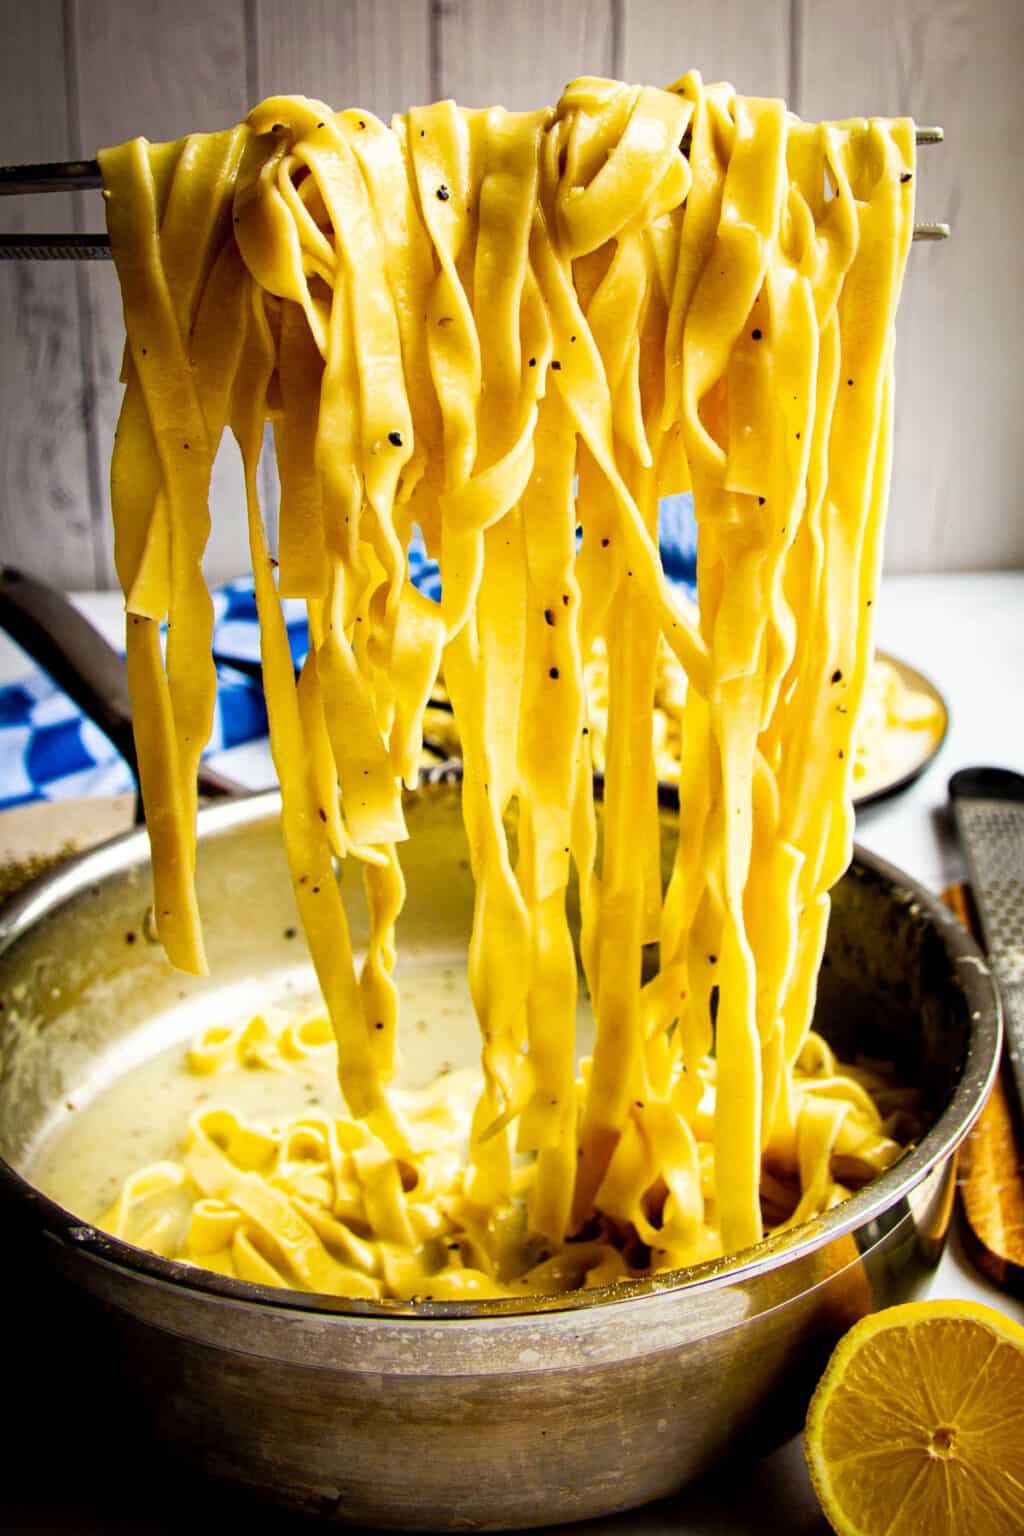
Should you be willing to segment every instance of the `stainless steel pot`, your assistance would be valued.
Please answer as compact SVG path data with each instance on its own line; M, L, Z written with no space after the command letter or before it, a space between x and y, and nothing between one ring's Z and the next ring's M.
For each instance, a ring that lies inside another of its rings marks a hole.
M0 915L0 1217L25 1266L32 1260L63 1277L109 1362L118 1362L132 1412L147 1415L156 1434L201 1467L287 1504L346 1522L405 1529L505 1528L577 1520L634 1506L676 1491L741 1440L778 1440L795 1428L829 1348L857 1315L913 1296L938 1258L952 1206L955 1152L982 1105L998 1061L1000 1026L995 991L975 945L930 895L883 862L862 852L837 891L816 1022L842 1053L890 1057L925 1092L935 1123L894 1168L837 1209L790 1235L713 1264L606 1290L524 1302L368 1304L253 1287L157 1258L107 1237L32 1187L31 1159L40 1139L106 1072L215 1013L227 1016L310 982L279 841L277 797L261 796L201 813L199 883L213 976L203 982L178 975L146 936L150 891L146 839L138 832L86 855L34 885ZM414 986L418 966L462 969L473 895L455 788L438 784L409 797L408 903L400 932L400 963ZM472 1049L443 1030L437 1060Z

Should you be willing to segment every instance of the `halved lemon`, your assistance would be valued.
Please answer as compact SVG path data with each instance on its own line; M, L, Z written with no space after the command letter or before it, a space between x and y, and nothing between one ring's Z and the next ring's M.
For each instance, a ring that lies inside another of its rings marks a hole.
M1024 1532L1024 1327L988 1306L960 1300L923 1302L894 1307L858 1321L838 1344L812 1399L805 1428L804 1449L811 1480L826 1516L839 1536L1008 1536Z

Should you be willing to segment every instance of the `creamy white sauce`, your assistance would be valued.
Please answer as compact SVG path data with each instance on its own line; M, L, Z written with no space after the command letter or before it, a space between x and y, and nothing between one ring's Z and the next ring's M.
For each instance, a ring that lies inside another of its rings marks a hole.
M332 1047L285 1071L235 1066L204 1076L188 1067L187 1049L201 1029L217 1021L229 1026L247 1021L253 1014L251 996L243 1009L229 992L221 996L222 1012L206 1001L198 1018L194 1003L153 1020L97 1064L88 1081L72 1092L38 1141L24 1171L36 1188L85 1221L96 1222L109 1210L127 1177L149 1163L179 1159L190 1115L203 1104L227 1104L263 1130L315 1108L341 1115L343 1108ZM464 971L454 956L450 964L401 965L399 971L401 1069L396 1082L406 1088L423 1087L442 1074L479 1063L479 1035ZM274 1028L316 1009L319 1000L290 976L270 991L273 1001L258 1010ZM581 998L576 1019L582 1052L590 1049L593 1028L588 1000Z

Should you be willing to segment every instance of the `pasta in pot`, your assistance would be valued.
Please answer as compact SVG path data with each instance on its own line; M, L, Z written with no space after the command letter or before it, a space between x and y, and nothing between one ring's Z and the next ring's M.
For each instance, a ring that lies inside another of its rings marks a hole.
M184 1110L178 1072L173 1096L185 1130L179 1154L132 1171L98 1224L115 1235L163 1255L252 1282L361 1297L444 1300L539 1294L627 1279L650 1270L718 1256L721 1246L710 1218L715 1205L712 1136L714 1077L710 1062L700 1067L705 1097L693 1124L704 1216L682 1247L664 1247L655 1202L647 1201L640 1222L606 1215L568 1242L549 1241L526 1225L523 1206L535 1169L525 1158L514 1171L512 1201L484 1212L467 1192L463 1155L479 1089L478 1073L446 1063L428 1089L391 1091L409 1135L406 1151L396 1158L366 1124L326 1106L325 1086L336 1054L328 1019L315 1014L278 1021L262 1016L204 1030L189 1051L184 1079L194 1084L192 1111ZM793 1090L803 1107L799 1158L805 1189L782 1166L766 1167L762 1175L762 1205L773 1229L793 1226L842 1197L844 1183L858 1184L885 1168L901 1150L895 1139L914 1129L914 1097L878 1062L843 1071L822 1039L811 1034L793 1070ZM662 1152L671 1132L655 1118L665 1112L650 1104L651 1146ZM276 1105L274 1115L254 1113L253 1092ZM255 1081L273 1079L272 1092Z
M838 1197L832 1159L845 1136L872 1170L899 1153L869 1096L819 1061L806 1090L808 1035L832 886L851 857L851 738L868 666L889 464L894 311L912 230L914 134L909 120L804 125L776 101L745 98L690 73L667 92L584 77L545 112L462 111L449 101L413 110L390 125L297 96L268 99L237 129L156 147L137 140L99 156L126 320L125 397L112 466L117 568L126 595L128 666L161 938L176 965L205 968L194 886L195 767L212 719L211 603L201 576L212 455L228 426L242 449L272 748L283 795L282 825L298 907L337 1044L340 1085L359 1136L391 1180L425 1154L417 1116L388 1085L396 1070L395 924L403 901L401 783L415 780L424 712L441 659L464 750L463 811L477 893L468 974L482 1039L482 1090L469 1118L467 1163L452 1174L445 1222L494 1234L525 1199L527 1237L553 1253L597 1223L618 1271L678 1265L761 1238L763 1168L796 1178L800 1218ZM685 670L678 850L663 893L651 716L662 642ZM658 496L692 488L698 525L699 624L674 597L657 552ZM598 641L608 657L604 812L598 837L583 666ZM595 1048L578 1079L574 1034L578 969L565 913L571 867L580 885L582 965L596 1020ZM266 419L272 420L282 489L278 557L272 560L259 508L256 471ZM372 938L357 968L334 867L360 865ZM404 551L417 524L443 572L440 605L410 586ZM312 648L295 684L280 598L307 600ZM278 1213L301 1250L326 1223L278 1184ZM506 1283L499 1242L474 1268ZM365 1198L351 1234L380 1238ZM657 941L661 968L644 983L641 951ZM378 1290L397 1289L377 1258L364 1270Z

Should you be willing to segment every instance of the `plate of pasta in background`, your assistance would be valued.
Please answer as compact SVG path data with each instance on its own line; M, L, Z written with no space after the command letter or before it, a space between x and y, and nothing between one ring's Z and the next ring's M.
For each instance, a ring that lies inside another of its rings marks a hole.
M872 661L856 737L852 792L854 806L861 808L898 793L915 781L938 755L948 728L948 710L942 694L928 678L907 663L884 651L876 651ZM678 805L678 781L686 677L669 652L660 651L652 722L661 804ZM430 768L440 759L459 757L459 734L442 684L434 689L425 716L423 768ZM603 777L607 704L607 655L603 646L596 646L584 667L589 700L595 775Z

